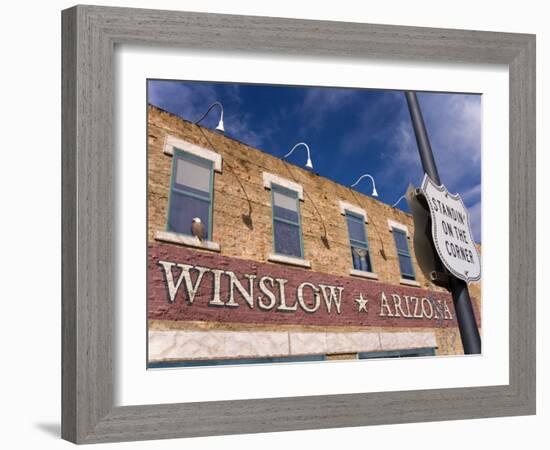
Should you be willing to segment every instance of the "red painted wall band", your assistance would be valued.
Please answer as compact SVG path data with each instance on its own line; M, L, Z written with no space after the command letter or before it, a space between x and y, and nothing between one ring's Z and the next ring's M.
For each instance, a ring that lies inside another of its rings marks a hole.
M457 326L452 299L449 294L411 287L389 284L353 277L342 277L278 264L264 263L223 256L216 253L204 252L169 244L155 243L148 246L148 318L157 320L194 321L257 324L282 324L327 326L416 327L436 328ZM333 296L329 313L325 296L329 299L331 291L336 294L341 291L340 313ZM182 272L182 266L188 271L191 288L197 287L194 297L188 290ZM254 298L247 298L239 291L238 283L248 294L251 280ZM215 295L216 276L219 288L219 299ZM281 304L281 284L286 302ZM174 289L181 276L180 285L170 293L170 284ZM203 272L200 283L196 286L200 270ZM264 277L270 277L264 279L260 288L260 280ZM476 310L476 316L479 326L479 315Z

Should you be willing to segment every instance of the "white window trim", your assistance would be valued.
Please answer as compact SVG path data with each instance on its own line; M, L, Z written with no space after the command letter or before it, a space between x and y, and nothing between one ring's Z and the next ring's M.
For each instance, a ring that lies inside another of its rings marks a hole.
M268 189L272 189L272 184L275 184L284 188L297 192L299 200L303 201L303 187L299 184L295 182L281 177L267 172L263 172L263 180L264 188Z
M167 155L173 156L174 152L174 148L176 148L193 155L207 160L212 161L214 170L221 173L222 171L222 156L218 153L212 150L201 147L184 140L166 134L163 149L163 153Z
M345 216L347 211L351 212L352 213L363 217L365 223L368 223L368 219L366 210L364 210L364 209L349 203L345 201L340 200L339 203L340 210L341 214Z
M421 285L417 280L413 280L402 278L400 280L400 284L405 285L417 287L421 287Z
M365 278L378 280L378 276L375 272L364 271L356 269L350 269L350 275Z
M408 228L407 226L401 223L388 219L388 224L390 233L394 228L395 228L400 230L406 233L407 238L411 237L410 236L409 233Z
M203 249L217 252L221 252L221 247L219 243L211 241L201 241L196 237L173 232L169 231L157 231L155 234L155 240L178 244L190 247Z
M269 253L267 259L271 262L275 262L307 268L311 268L311 262L302 258L295 257L274 253Z

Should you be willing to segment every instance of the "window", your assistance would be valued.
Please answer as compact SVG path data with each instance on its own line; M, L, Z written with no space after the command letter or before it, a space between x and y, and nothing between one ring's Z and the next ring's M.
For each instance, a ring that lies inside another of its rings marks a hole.
M267 172L263 172L263 180L264 188L271 190L273 242L273 252L267 255L268 261L298 266L307 268L311 268L311 263L303 257L304 253L302 236L300 210L300 201L303 201L303 189L301 185L295 182Z
M400 350L384 351L362 352L358 352L358 359L390 358L416 357L427 356L435 356L435 347L431 347L427 348L410 349Z
M407 232L401 228L392 227L392 233L393 233L396 246L400 270L401 272L401 277L406 280L415 280L415 275L413 266L412 261L409 250Z
M299 197L298 193L294 191L275 184L271 184L272 196L273 226L274 252L277 254L301 258L303 257L303 248L301 232Z
M371 263L370 254L364 221L364 217L346 211L346 218L352 258L353 269L365 272L373 272Z
M206 230L205 240L211 240L211 235L213 168L213 162L211 161L175 148L173 155L172 176L167 226L167 230L186 235L191 235L191 226L194 218L198 217L204 225Z

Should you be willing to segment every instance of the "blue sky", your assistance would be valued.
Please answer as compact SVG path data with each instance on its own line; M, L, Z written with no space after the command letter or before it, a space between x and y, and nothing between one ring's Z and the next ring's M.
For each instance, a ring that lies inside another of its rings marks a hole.
M353 184L362 173L369 173L374 177L380 200L391 205L404 193L409 183L419 186L423 173L404 94L400 91L336 88L296 87L227 83L150 80L148 86L148 102L190 121L197 121L212 102L219 101L223 104L226 135L281 158L298 142L304 141L309 145L315 172L347 186ZM441 179L451 193L459 193L469 210L472 227L477 242L481 242L481 96L473 94L417 93ZM289 158L289 162L303 166L306 160L305 150L299 147ZM213 129L219 120L219 110L214 110L200 124ZM355 189L370 195L372 188L370 180L365 178ZM397 207L408 212L406 201L401 201Z

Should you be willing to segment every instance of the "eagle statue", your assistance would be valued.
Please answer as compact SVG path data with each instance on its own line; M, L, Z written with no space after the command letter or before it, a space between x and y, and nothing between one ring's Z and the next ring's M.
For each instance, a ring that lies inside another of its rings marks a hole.
M352 251L359 256L359 258L363 259L366 257L367 251L364 249L356 247L352 247Z
M192 219L191 230L192 235L196 237L202 242L206 237L206 229L200 218L196 217Z

